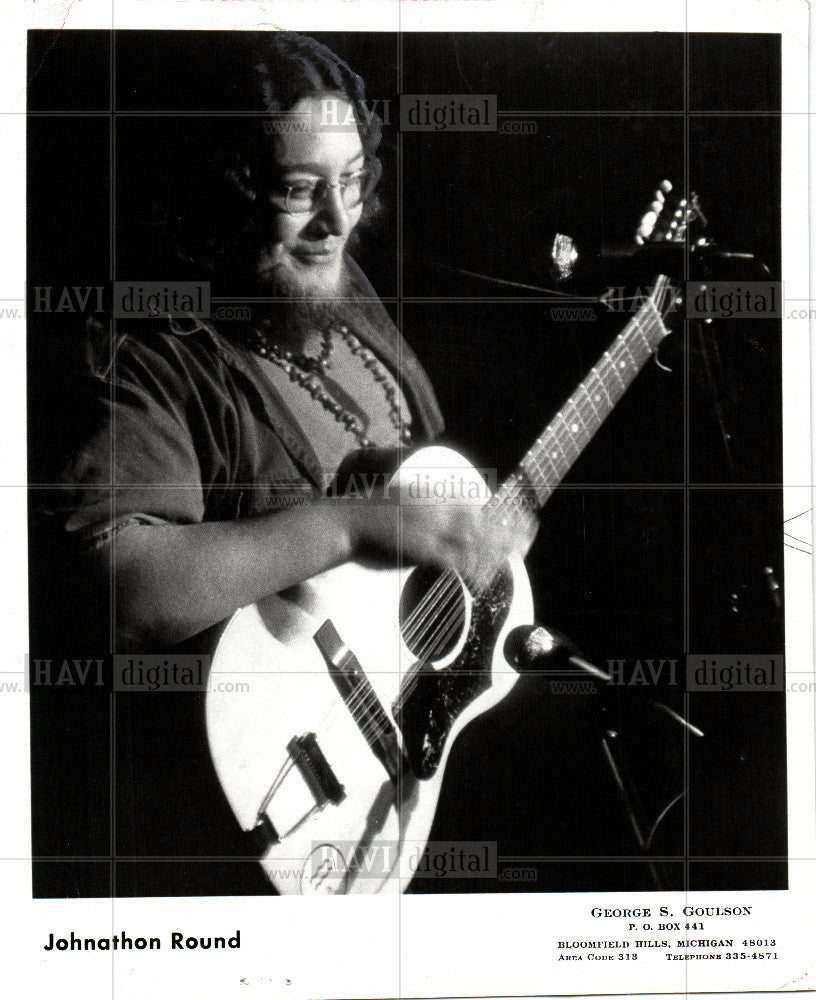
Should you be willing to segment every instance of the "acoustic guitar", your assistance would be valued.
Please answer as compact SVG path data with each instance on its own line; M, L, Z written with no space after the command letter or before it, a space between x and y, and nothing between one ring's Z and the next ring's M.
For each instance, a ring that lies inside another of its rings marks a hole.
M465 725L508 695L518 676L504 653L505 638L514 627L533 622L533 599L522 559L516 555L503 565L481 567L472 579L418 567L382 568L351 562L317 576L290 591L238 610L225 628L214 655L206 707L208 737L217 774L238 823L258 840L264 871L280 894L402 892L421 863L452 745ZM439 446L420 449L405 460L390 480L390 503L432 502L456 485L456 502L479 503L484 517L513 525L543 506L667 334L666 318L676 305L677 291L660 275L624 327L494 495L465 457ZM235 693L234 679L249 681L249 693Z

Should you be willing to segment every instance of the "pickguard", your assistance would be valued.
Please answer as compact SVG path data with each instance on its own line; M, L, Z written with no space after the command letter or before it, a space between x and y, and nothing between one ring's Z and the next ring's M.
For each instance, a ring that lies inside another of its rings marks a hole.
M448 667L438 670L426 663L419 663L407 674L405 689L393 707L394 717L402 732L405 752L416 778L427 780L437 772L447 738L458 716L477 697L490 688L493 656L498 635L508 616L513 595L513 581L509 567L504 567L473 604L470 627L466 641L459 655Z

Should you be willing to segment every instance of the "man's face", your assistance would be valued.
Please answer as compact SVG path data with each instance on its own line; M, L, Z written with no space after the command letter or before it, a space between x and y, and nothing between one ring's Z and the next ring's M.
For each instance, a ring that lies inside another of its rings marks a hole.
M293 108L291 118L281 119L282 127L290 122L307 125L304 129L287 135L283 127L273 139L275 187L278 192L293 191L299 196L315 185L316 200L309 211L290 214L280 207L274 207L256 261L256 272L261 285L308 296L333 296L340 287L344 248L362 213L362 203L350 209L344 207L341 185L364 168L364 153L358 130L354 127L335 131L323 131L311 124L320 121L320 97L302 98ZM348 101L337 98L337 121L354 121Z

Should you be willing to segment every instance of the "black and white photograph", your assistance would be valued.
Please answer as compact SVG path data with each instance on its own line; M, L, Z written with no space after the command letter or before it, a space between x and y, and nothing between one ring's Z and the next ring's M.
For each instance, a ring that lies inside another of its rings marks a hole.
M309 15L231 23L229 11L186 27L154 11L136 24L33 27L23 34L25 230L14 252L26 282L21 307L21 409L6 420L25 452L15 532L27 573L13 584L23 633L25 698L8 699L29 736L14 752L30 786L18 822L31 844L15 878L29 906L25 946L40 991L66 981L83 996L170 997L184 982L205 997L509 996L813 989L806 943L814 934L812 562L806 92L793 99L791 81L807 81L807 58L781 27L755 17L662 30L539 20L510 25L491 2L371 24L327 2ZM368 938L352 961L343 944Z

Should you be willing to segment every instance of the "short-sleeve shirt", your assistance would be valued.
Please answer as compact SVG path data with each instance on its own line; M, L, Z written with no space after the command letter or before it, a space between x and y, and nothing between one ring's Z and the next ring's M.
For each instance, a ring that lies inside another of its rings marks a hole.
M87 387L83 437L63 463L57 482L65 487L47 513L58 532L82 545L99 545L130 524L160 522L184 524L258 516L291 504L293 495L325 493L326 471L319 442L305 428L266 367L269 363L241 345L245 337L238 323L218 327L201 319L183 325L177 322L120 326L113 351L93 353L85 374ZM373 352L400 390L417 442L432 440L443 430L443 423L433 391L420 363L396 329L372 290L353 333ZM359 284L370 289L358 269L353 270Z

